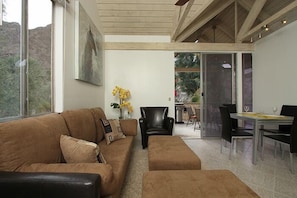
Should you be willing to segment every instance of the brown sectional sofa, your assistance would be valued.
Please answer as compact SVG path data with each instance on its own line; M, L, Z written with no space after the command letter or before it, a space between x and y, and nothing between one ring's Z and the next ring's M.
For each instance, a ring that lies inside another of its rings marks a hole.
M32 117L8 122L4 123L0 123L0 171L45 173L91 173L100 174L101 182L99 189L100 193L100 197L119 197L126 173L130 158L131 151L133 144L134 137L137 133L137 120L133 119L125 120L120 120L121 126L126 138L115 141L108 145L104 138L104 131L100 119L107 119L101 107L88 109L68 110L61 113L54 113L36 117ZM60 146L60 135L68 135L72 137L92 142L97 143L107 163L66 163L63 156Z

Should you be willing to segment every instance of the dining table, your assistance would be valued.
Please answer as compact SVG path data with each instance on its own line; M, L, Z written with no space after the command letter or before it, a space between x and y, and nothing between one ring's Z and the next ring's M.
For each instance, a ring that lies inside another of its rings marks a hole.
M267 114L263 113L251 112L243 112L241 113L230 113L231 118L240 120L249 121L254 124L253 125L253 143L252 158L252 162L255 166L257 163L257 151L259 139L259 137L262 138L263 133L260 133L260 129L264 127L264 125L292 125L294 119L295 118L291 116L275 115Z

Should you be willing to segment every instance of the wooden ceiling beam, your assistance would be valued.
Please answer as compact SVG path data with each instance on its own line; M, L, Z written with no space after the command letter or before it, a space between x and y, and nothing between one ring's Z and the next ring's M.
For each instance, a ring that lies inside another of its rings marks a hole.
M196 20L203 12L205 10L212 4L215 0L208 0L208 2L204 4L203 5L201 8L202 9L197 10L191 19L190 19L186 22L185 22L181 28L178 33L179 35L182 32ZM171 39L174 40L176 39ZM216 0L217 1L219 0Z
M177 35L179 32L181 28L181 27L185 20L188 15L189 12L194 2L194 0L189 0L189 2L188 2L186 7L178 21L178 22L174 29L172 33L171 39L174 40L176 39Z
M230 51L232 52L237 51L253 51L254 49L254 44L232 43L185 43L187 42L181 43L152 43L144 42L146 43L131 42L127 43L123 42L105 42L104 45L104 49L107 50L160 50L169 51L190 52L207 52L214 51L216 52L221 51L225 52Z
M238 4L248 12L252 9L253 2L250 0L238 0L238 2L237 0ZM269 17L271 16L262 10L258 17L261 21L263 21Z
M287 6L282 9L267 19L250 30L244 35L243 35L241 39L245 39L249 37L258 31L265 25L269 24L277 20L283 16L284 16L289 12L297 7L297 0L295 0Z
M256 1L255 1L246 19L240 29L237 35L236 41L241 43L243 35L250 29L257 18L262 9L265 4L267 0L258 0Z
M192 34L198 29L199 29L213 18L235 1L233 0L228 0L227 2L223 2L223 4L219 4L212 10L208 12L209 14L205 16L200 16L199 20L198 22L194 20L183 32L181 32L176 39L176 41L181 42L191 35Z

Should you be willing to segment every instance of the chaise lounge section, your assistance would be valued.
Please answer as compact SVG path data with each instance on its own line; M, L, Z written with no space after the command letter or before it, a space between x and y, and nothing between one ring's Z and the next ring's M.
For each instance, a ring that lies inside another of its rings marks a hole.
M177 198L181 197L185 198L200 197L219 197L226 198L249 197L260 197L238 178L229 170L201 170L201 162L199 158L185 143L179 136L150 136L149 138L148 151L149 171L143 174L142 193L142 198Z

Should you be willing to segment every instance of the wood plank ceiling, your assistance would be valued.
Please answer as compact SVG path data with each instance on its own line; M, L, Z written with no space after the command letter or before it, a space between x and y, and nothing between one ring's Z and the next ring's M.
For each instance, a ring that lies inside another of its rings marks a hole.
M242 43L253 42L266 36L292 22L297 20L297 0L188 0L183 6L175 6L176 0L97 0L97 5L99 17L103 25L103 31L105 35L170 35L173 42L190 42L213 43Z

